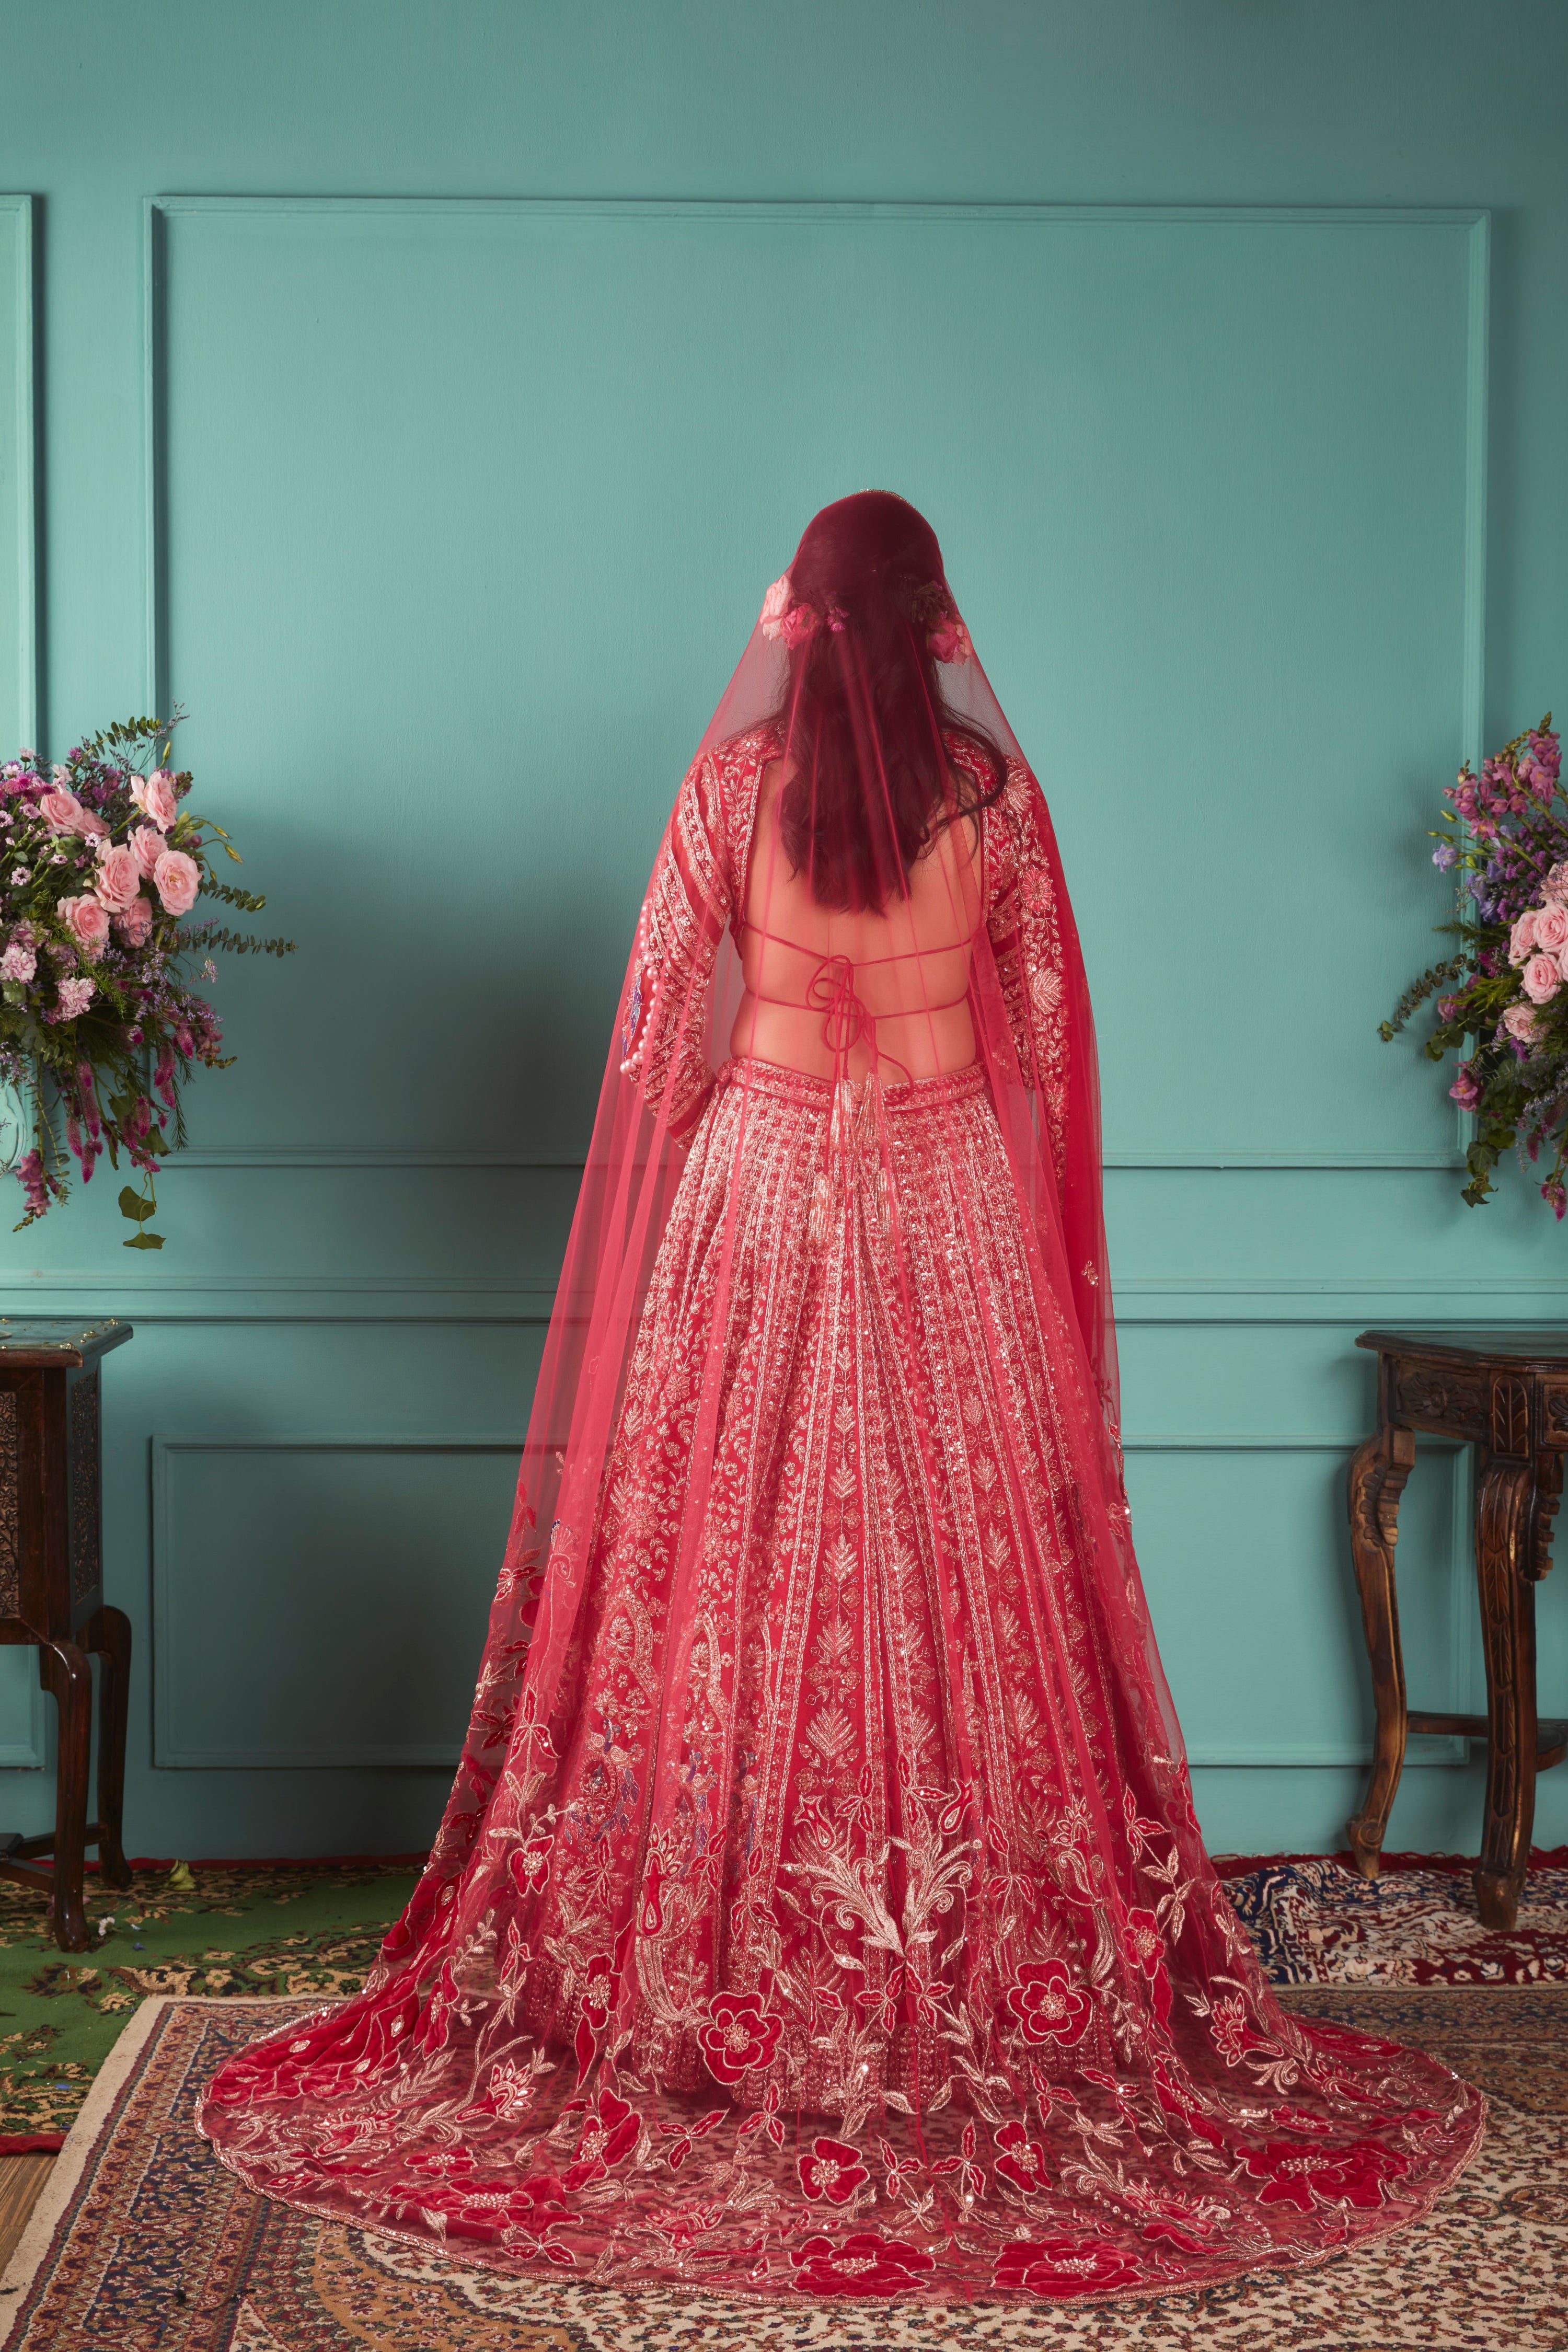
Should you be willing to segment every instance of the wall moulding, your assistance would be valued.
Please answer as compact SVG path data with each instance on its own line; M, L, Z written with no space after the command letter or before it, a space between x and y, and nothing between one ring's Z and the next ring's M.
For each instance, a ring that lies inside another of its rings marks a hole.
M144 349L147 700L162 709L171 696L170 580L170 495L171 453L166 427L171 380L181 383L182 326L170 285L179 286L184 232L227 223L245 239L371 237L380 223L440 223L492 246L521 226L595 223L668 224L684 234L718 223L763 231L798 223L845 234L920 227L995 232L1015 254L1022 237L1108 226L1279 231L1284 256L1297 232L1346 231L1361 254L1381 231L1428 231L1454 242L1441 317L1443 378L1454 387L1452 449L1444 444L1445 516L1453 506L1455 612L1463 610L1454 646L1457 752L1478 754L1484 644L1489 216L1479 209L1396 207L837 204L604 199L565 200L301 196L280 194L237 197L193 194L160 195L146 201ZM1272 1150L1254 1145L1109 1149L1108 1169L1149 1173L1171 1171L1450 1171L1461 1161L1456 1147L1361 1148L1353 1137L1344 1146ZM582 1164L575 1156L510 1149L432 1151L412 1141L405 1148L211 1146L186 1155L187 1170L569 1168Z
M173 1636L192 1569L182 1557L172 1479L181 1457L248 1454L325 1455L500 1454L511 1463L521 1448L519 1439L421 1434L331 1435L252 1433L240 1435L156 1436L152 1440L153 1557L153 1762L158 1768L276 1769L451 1766L459 1751L460 1726L448 1739L334 1741L202 1742L180 1733L178 1673L170 1666ZM1190 1744L1189 1759L1194 1769L1360 1767L1368 1760L1371 1746L1358 1741L1300 1738L1272 1741L1213 1739L1198 1735ZM1165 1432L1126 1437L1128 1453L1321 1452L1348 1457L1358 1439L1353 1433ZM1466 1603L1469 1591L1464 1449L1434 1444L1431 1453L1448 1456L1455 1484L1450 1514L1453 1538L1449 1565L1451 1687L1447 1703L1458 1706L1473 1661ZM1468 1751L1461 1740L1419 1742L1408 1759L1412 1766L1463 1764Z
M204 1273L124 1275L110 1267L58 1275L43 1270L0 1284L0 1313L34 1314L76 1310L90 1302L95 1311L133 1313L144 1321L481 1321L548 1322L555 1286L467 1276ZM1338 1286L1311 1279L1188 1277L1131 1279L1114 1287L1119 1324L1339 1325L1353 1329L1379 1318L1436 1325L1484 1324L1499 1316L1551 1325L1568 1318L1568 1283L1438 1275L1426 1280Z
M0 575L6 583L0 591L0 757L9 756L19 745L37 749L41 717L41 640L39 581L37 393L40 346L37 330L38 281L36 265L39 205L35 195L0 194Z
M202 1740L181 1728L182 1703L187 1694L178 1654L178 1631L198 1595L189 1580L203 1573L183 1549L175 1481L181 1463L216 1455L324 1456L417 1457L496 1455L514 1468L521 1451L521 1437L403 1433L394 1435L276 1433L153 1436L151 1441L152 1550L153 1765L159 1769L247 1769L449 1768L457 1762L467 1713L449 1738L405 1738L378 1737L358 1741L322 1738ZM223 1687L233 1665L207 1657L195 1671ZM352 1697L359 1661L351 1650L338 1663ZM467 1700L479 1654L477 1642L472 1663L463 1662L463 1698ZM291 1631L291 1640L315 1641L317 1629L301 1622ZM275 1677L287 1667L275 1657L269 1670ZM437 1606L443 1597L437 1585L431 1597Z
M1450 1484L1446 1570L1446 1644L1448 1661L1448 1688L1441 1703L1447 1711L1463 1712L1475 1673L1477 1643L1474 1575L1471 1564L1468 1448L1441 1440L1423 1440L1421 1458L1446 1460ZM1187 1742L1187 1760L1193 1769L1303 1769L1369 1767L1373 1753L1371 1738L1349 1740L1288 1737L1276 1740L1212 1738L1199 1732ZM1323 1453L1341 1456L1345 1465L1365 1433L1192 1432L1131 1433L1122 1432L1122 1445L1128 1454L1171 1453ZM1407 1768L1461 1768L1468 1761L1469 1745L1464 1738L1434 1736L1413 1738L1406 1759Z
M263 1170L502 1169L581 1171L585 1163L583 1154L534 1153L524 1150L447 1150L424 1147L260 1147L189 1146L168 1170ZM1152 1173L1182 1171L1218 1173L1448 1171L1464 1166L1462 1150L1435 1150L1423 1154L1370 1151L1355 1157L1334 1151L1278 1155L1250 1150L1235 1151L1120 1153L1105 1157L1104 1169Z

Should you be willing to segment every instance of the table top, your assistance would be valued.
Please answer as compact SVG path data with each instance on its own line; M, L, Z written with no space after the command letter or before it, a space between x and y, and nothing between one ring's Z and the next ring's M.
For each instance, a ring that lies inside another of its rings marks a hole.
M1558 1366L1568 1365L1568 1328L1524 1325L1494 1328L1371 1330L1360 1334L1355 1345L1382 1353L1418 1353L1469 1362L1505 1359L1517 1362Z
M73 1368L132 1338L133 1326L121 1318L110 1317L98 1319L16 1317L0 1317L0 1363L26 1369Z

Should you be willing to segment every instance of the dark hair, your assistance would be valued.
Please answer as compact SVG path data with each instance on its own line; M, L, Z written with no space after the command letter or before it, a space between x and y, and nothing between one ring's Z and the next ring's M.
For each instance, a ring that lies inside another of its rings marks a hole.
M938 830L959 815L973 815L1000 797L1006 782L1005 756L985 729L954 711L944 696L929 635L957 617L935 532L916 509L892 493L868 489L825 507L808 524L790 569L789 672L775 717L794 772L780 801L781 836L794 869L806 874L815 898L829 907L879 909L893 896L908 896L908 873ZM949 743L955 736L973 757L954 761Z

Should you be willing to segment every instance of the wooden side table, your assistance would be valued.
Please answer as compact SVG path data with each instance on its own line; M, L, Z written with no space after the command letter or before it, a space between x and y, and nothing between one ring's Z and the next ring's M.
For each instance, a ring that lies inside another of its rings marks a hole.
M83 1896L85 1847L96 1843L104 1875L117 1887L132 1884L121 1840L132 1626L122 1612L102 1601L100 1363L105 1353L132 1338L132 1327L113 1318L93 1324L0 1318L0 1643L37 1646L41 1685L54 1695L59 1717L56 1829L38 1836L0 1835L0 1875L49 1890L52 1930L61 1949L80 1951L89 1942ZM87 1821L92 1695L89 1654L102 1656L97 1822ZM53 1854L52 1868L36 1858Z
M1537 1720L1534 1586L1551 1569L1552 1522L1561 1496L1568 1436L1568 1330L1363 1332L1355 1343L1378 1354L1378 1426L1352 1459L1349 1482L1350 1526L1376 1702L1375 1756L1364 1805L1347 1830L1361 1874L1374 1877L1410 1731L1486 1737L1489 1755L1481 1860L1472 1877L1481 1918L1495 1929L1513 1927L1528 1861L1537 1773L1562 1760L1568 1747L1568 1720ZM1408 1708L1400 1645L1394 1563L1400 1497L1415 1458L1417 1430L1460 1439L1477 1447L1475 1553L1488 1686L1487 1717Z

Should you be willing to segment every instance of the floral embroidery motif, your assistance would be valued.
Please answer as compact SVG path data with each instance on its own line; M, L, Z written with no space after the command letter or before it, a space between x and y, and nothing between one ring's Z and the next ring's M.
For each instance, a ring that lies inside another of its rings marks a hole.
M996 2258L992 2284L1001 2289L1058 2298L1133 2288L1142 2284L1139 2265L1126 2254L1102 2242L1056 2236L1039 2241L1016 2240Z
M629 2155L641 2133L641 2120L634 2109L608 2090L602 2092L595 2107L591 2110L575 2149L574 2161L564 2177L564 2186L568 2193L604 2177Z
M791 2256L799 2290L817 2295L887 2296L916 2284L935 2267L932 2256L908 2241L865 2232L850 2235L837 2244L823 2235L807 2239Z
M1043 1964L1024 1966L1005 1995L1006 2006L1019 2021L1026 2039L1036 2044L1052 2039L1066 2046L1079 2041L1092 2014L1089 1997L1073 1983L1064 1962L1054 1960Z
M813 2201L823 2200L837 2205L849 2201L857 2189L870 2178L857 2148L832 2137L818 2137L813 2143L811 2152L798 2158L797 2166L804 2196Z
M773 2056L782 2028L781 2017L766 2014L757 1993L721 1993L712 1996L708 2005L709 2021L699 2030L698 2042L710 2071L722 2083L733 2084L748 2072L766 2065Z
M1345 2202L1363 2209L1376 2208L1384 2200L1384 2182L1403 2176L1409 2165L1396 2151L1363 2142L1335 2150L1272 2141L1246 2158L1247 2173L1267 2182L1261 2193L1261 2203L1289 2202L1305 2213L1318 2205Z

